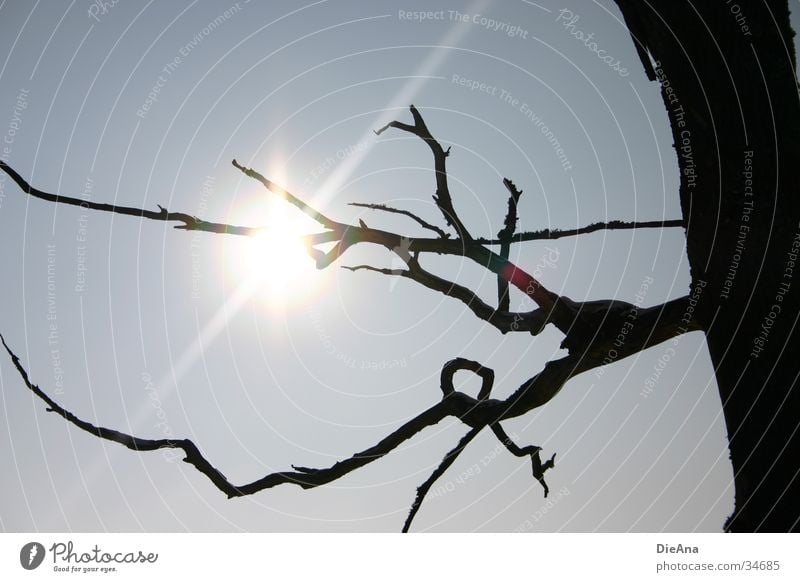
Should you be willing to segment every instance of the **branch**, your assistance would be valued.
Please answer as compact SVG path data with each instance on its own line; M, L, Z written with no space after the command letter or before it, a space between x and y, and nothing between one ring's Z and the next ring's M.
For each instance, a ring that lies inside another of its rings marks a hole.
M391 250L403 248L414 254L429 252L467 257L508 281L528 296L542 308L548 319L566 334L573 324L575 315L570 301L548 290L535 278L506 259L479 244L470 241L439 238L406 238L391 232L339 223L323 215L301 200L256 172L240 165L234 161L234 165L248 176L259 181L271 191L280 195L330 230L304 236L310 254L316 261L318 268L325 268L341 256L349 247L362 242L377 244ZM179 229L243 235L253 235L265 229L206 222L184 213L174 213L162 208L157 212L142 209L90 202L75 198L46 193L34 188L6 163L0 161L0 167L29 195L51 202L163 221L180 221ZM335 247L326 253L310 247L314 245L336 241ZM582 230L588 232L591 226Z
M510 255L511 239L515 232L518 218L517 213L518 201L523 191L517 189L511 180L504 178L503 183L510 193L507 212L504 222L504 227L498 234L498 238L501 242L501 248L499 254L502 258L508 260ZM507 312L510 308L509 282L499 275L497 279L498 291L498 310Z
M119 443L134 451L150 451L164 448L181 449L186 454L184 461L192 465L230 498L248 495L289 482L306 489L329 483L387 454L425 428L436 424L448 416L454 416L473 429L445 459L429 480L431 484L451 465L457 455L482 427L490 426L513 454L536 452L534 447L519 448L507 438L498 423L502 420L522 415L552 399L569 379L590 369L604 364L604 350L614 345L614 338L600 332L584 353L549 362L541 372L526 382L506 400L489 398L495 372L474 361L457 358L443 365L441 377L442 399L397 429L374 446L324 469L296 467L294 472L275 472L243 486L234 485L204 457L196 445L189 439L143 439L84 421L62 407L31 382L19 359L0 334L0 339L26 386L53 411L78 428L103 439ZM618 360L658 343L700 327L696 322L686 320L689 298L685 297L656 307L641 310L634 328L623 345L617 347ZM483 380L477 399L453 389L452 377L459 370L468 370L481 376ZM554 457L543 464L537 456L532 456L532 473L544 486L543 473L554 465ZM602 302L586 303L590 317L602 316ZM609 307L608 313L615 315L607 319L619 323L618 315L631 312ZM430 486L423 485L415 503L417 510ZM410 525L416 510L412 507L412 513L406 523Z
M485 402L490 396L494 381L494 371L477 362L463 358L457 358L446 363L441 370L440 385L444 399L454 396L456 392L453 385L453 376L458 371L470 371L481 377L482 384L478 394L478 402ZM473 427L459 442L456 447L446 454L440 464L423 484L417 489L417 494L403 528L403 533L407 533L413 520L430 488L437 479L445 473L468 444L477 436L484 426L479 424Z
M265 177L253 169L247 168L241 165L233 158L232 165L248 176L262 183L266 189L282 198L295 206L323 226L332 230L341 230L345 225L332 220L283 188Z
M409 211L402 209L398 209L381 204L376 204L352 202L348 205L382 211L389 213L401 214L409 217L418 223L423 228L434 232L442 238L447 238L450 236L437 226L431 224Z
M430 289L459 300L479 318L491 324L503 334L510 332L528 332L534 335L539 334L544 328L548 321L547 316L544 310L538 309L528 312L513 312L496 310L482 300L471 290L458 284L439 277L423 269L418 262L411 262L408 269L396 269L380 268L367 265L343 266L342 268L355 272L361 270L375 272L389 276L398 276L412 280Z
M433 154L437 188L433 198L448 224L454 228L459 238L469 242L473 239L455 211L449 190L446 167L446 159L449 155L451 149L444 150L437 140L433 137L416 107L412 104L409 108L414 120L414 126L397 121L392 121L374 132L379 135L389 128L399 129L417 136L427 143Z
M464 449L479 433L483 427L477 427L470 430L459 442L456 447L447 453L440 464L423 484L418 487L416 496L403 527L402 532L407 533L424 499L431 487L439 477L441 477L457 458Z
M440 377L440 386L444 399L456 393L453 384L453 377L457 371L470 371L482 378L482 384L478 394L477 401L485 401L490 397L494 382L495 375L493 370L484 366L478 362L459 357L449 361L443 366Z
M38 397L48 405L47 411L56 413L75 426L102 439L118 443L137 452L165 449L182 449L186 455L183 461L192 465L229 498L245 496L282 484L295 484L305 489L316 487L333 481L385 455L421 430L437 423L449 414L447 406L441 401L400 427L376 445L324 469L295 468L295 472L275 472L248 484L240 486L234 485L204 457L197 446L190 439L146 439L135 437L119 431L95 425L79 418L61 406L30 380L18 357L7 344L1 333L0 339L26 386Z
M45 192L32 186L4 161L0 160L0 169L10 176L23 192L31 196L45 201L165 222L183 222L176 229L192 231L201 231L216 234L228 234L246 236L252 236L265 231L264 227L250 227L205 221L183 212L170 212L159 205L159 211L87 201L79 198ZM681 218L663 221L647 221L633 222L615 221L594 223L587 226L574 229L549 229L514 234L512 243L540 240L549 240L586 234L602 230L623 230L643 228L667 228L684 226ZM464 242L456 240L416 238L410 237L411 245L421 252L432 252L441 254L464 255ZM311 245L339 240L338 233L346 226L324 217L335 227L333 232L325 232L306 236ZM479 244L493 246L503 244L499 239L479 238L474 241ZM381 231L375 231L389 237L394 236L399 240L400 235ZM251 171L255 177L260 174ZM274 183L265 179L270 184Z
M530 294L535 301L553 302L546 291L530 276L507 261L493 259L496 255L483 247L475 246L468 253L463 241L443 239L410 239L390 232L338 223L323 215L301 200L255 171L243 167L234 160L234 165L249 177L258 180L271 191L283 197L330 230L325 232L304 236L310 253L315 260L318 268L325 268L341 256L347 248L360 242L369 242L381 245L390 250L406 245L413 252L431 252L468 256L496 273L505 270L506 276L518 278L514 284ZM76 198L47 193L33 187L12 168L0 159L0 168L8 174L25 193L42 200L96 210L162 221L179 221L178 229L242 235L255 235L265 229L206 222L184 213L170 212L160 207L159 212L110 204L91 202ZM335 247L327 253L311 248L312 245L336 241Z
M597 222L584 227L572 229L546 229L537 231L518 233L513 236L510 242L517 243L538 240L550 240L587 234L603 230L624 230L650 228L667 228L684 227L684 219L672 219L660 221L635 221L629 222L621 221ZM478 238L475 243L494 246L504 244L500 238L494 239Z
M499 423L495 423L491 427L496 436L512 455L519 457L530 456L532 465L532 474L543 488L545 499L549 493L549 488L544 479L544 473L548 470L554 467L554 461L556 454L554 453L548 461L542 463L540 457L541 447L534 445L530 445L522 448L515 444L500 425Z
M170 212L159 205L159 211L155 211L111 204L93 202L77 198L48 193L33 187L10 166L0 159L0 168L28 195L45 201L63 204L101 211L167 222L177 221L183 223L174 227L178 229L192 231L202 231L220 234L230 234L251 236L264 231L266 229L255 227L247 227L218 223L207 222L198 218L182 212Z

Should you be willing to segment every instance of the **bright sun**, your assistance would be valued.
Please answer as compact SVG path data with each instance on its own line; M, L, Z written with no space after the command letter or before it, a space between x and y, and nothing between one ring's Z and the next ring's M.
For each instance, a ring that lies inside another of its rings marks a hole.
M320 281L315 281L317 273L313 261L309 256L302 237L308 232L308 225L296 216L296 209L272 206L269 213L270 218L263 233L250 237L239 237L230 245L225 258L227 269L237 285L246 285L256 299L264 301L268 306L283 308L299 302L313 294Z

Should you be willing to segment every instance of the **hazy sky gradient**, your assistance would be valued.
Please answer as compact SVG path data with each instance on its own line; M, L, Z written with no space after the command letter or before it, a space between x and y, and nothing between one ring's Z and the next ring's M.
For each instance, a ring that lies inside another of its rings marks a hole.
M601 220L679 218L677 166L658 86L648 82L614 2L366 2L344 1L247 3L122 1L101 11L92 1L5 3L0 7L0 125L8 162L40 189L151 209L157 204L212 220L252 225L298 223L311 232L318 229L229 165L234 157L317 205L332 217L421 236L413 222L348 206L350 201L384 203L414 210L438 225L430 152L420 140L398 132L371 133L392 117L409 122L408 104L417 104L434 135L453 150L448 160L454 203L473 234L491 236L501 228L507 197L501 178L510 177L522 190L519 229L570 228ZM240 262L251 242L242 238L181 232L159 223L28 200L9 179L3 179L0 203L3 272L0 329L39 385L79 417L145 437L190 437L225 475L239 484L291 465L326 466L369 446L438 400L441 364L457 355L478 360L496 371L495 396L507 396L559 352L560 333L504 336L456 303L404 280L338 269L339 264L401 265L379 248L356 248L323 273L306 262L284 306L263 290L232 300L243 281ZM526 462L500 450L488 430L474 441L432 490L415 521L415 531L719 531L732 506L731 474L718 394L701 333L659 347L572 380L549 405L504 425L519 445L536 444L557 455L549 504ZM466 431L453 418L423 432L391 455L326 487L308 491L287 485L231 502L190 466L156 453L138 454L67 426L26 390L7 358L0 358L4 427L0 441L0 526L3 530L218 531L399 531L418 486ZM648 281L642 306L687 294L689 277L681 229L597 233L574 239L514 246L512 257L551 288L576 300L618 298L633 302ZM463 260L429 258L423 263L495 300L495 278ZM617 72L574 36L577 29L592 38L629 73ZM419 22L400 14L417 10L442 10L442 19ZM564 7L580 17L569 29L558 13ZM511 308L528 311L533 305L514 292ZM462 85L460 79L486 84L483 91ZM651 393L643 394L647 380L658 376Z

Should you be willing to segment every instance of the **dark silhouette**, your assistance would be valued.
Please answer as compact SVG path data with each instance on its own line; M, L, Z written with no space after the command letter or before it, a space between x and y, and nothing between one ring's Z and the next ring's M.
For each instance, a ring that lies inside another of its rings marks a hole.
M798 354L800 350L800 274L795 263L800 245L800 177L797 171L800 149L800 119L795 52L787 1L713 2L660 1L647 3L617 0L650 80L659 80L670 120L681 174L680 196L687 237L687 250L694 289L700 283L707 285L698 298L694 316L704 329L725 415L735 482L735 509L725 527L731 531L795 531L800 523L800 434L798 430L800 395Z
M3 343L28 388L47 403L50 409L85 431L140 452L172 447L184 450L186 461L208 477L228 497L246 496L283 483L293 483L307 489L325 484L385 455L423 429L453 415L471 429L420 488L403 529L407 531L428 490L483 428L489 427L508 450L517 457L531 457L533 475L548 493L544 473L554 466L554 456L544 463L539 458L540 447L533 445L520 447L511 441L500 426L501 420L519 416L550 401L570 378L603 364L624 321L635 313L635 322L622 347L614 347L619 359L699 327L683 320L688 307L689 296L645 309L618 300L577 302L548 290L538 280L508 260L510 245L524 241L560 238L606 229L661 228L682 226L682 221L618 222L596 223L580 229L515 233L517 202L522 192L507 178L503 182L510 194L506 219L497 239L474 238L458 216L449 193L445 160L449 155L429 131L418 109L410 106L414 125L395 121L376 131L377 135L392 127L419 136L432 150L436 172L435 201L447 224L456 232L454 237L410 212L379 205L366 205L374 210L404 214L438 235L434 238L411 238L367 226L362 220L357 226L334 221L269 179L233 160L232 165L314 219L325 231L306 236L307 249L320 269L330 266L355 244L375 244L389 249L404 261L406 269L381 269L369 265L345 266L349 270L368 270L392 276L403 276L464 303L472 312L504 333L517 332L537 334L550 322L566 335L562 345L570 350L569 356L553 361L504 401L490 398L495 373L477 362L459 358L444 364L441 377L442 400L402 426L374 446L324 469L293 466L294 471L274 473L243 485L233 485L200 452L197 446L188 439L142 439L83 421L59 405L30 380L24 367L3 338ZM42 200L161 221L180 222L175 228L221 234L254 235L261 229L202 221L182 212L170 212L159 205L159 212L110 205L44 192L33 187L3 161L1 168L29 195ZM435 275L421 267L420 256L427 253L456 255L468 258L497 274L499 308L490 307L469 289ZM452 378L457 371L472 371L484 380L477 398L454 390ZM539 309L520 313L508 311L508 285L516 287L539 305ZM332 249L323 253L314 245L335 242ZM500 245L500 255L489 249Z
M550 323L563 333L567 356L552 361L504 400L491 398L494 372L474 361L458 358L442 366L441 400L367 449L326 468L293 467L293 471L273 473L243 485L232 485L200 452L190 439L142 439L83 421L59 405L34 383L11 348L2 340L26 386L60 416L85 431L137 451L171 448L183 449L186 462L194 466L229 497L248 495L286 482L310 489L330 482L385 455L423 429L453 415L470 429L418 490L403 530L407 532L429 489L480 431L488 427L512 455L531 458L533 476L548 494L545 473L554 467L554 455L542 463L539 446L511 442L500 423L548 403L572 377L605 364L612 350L617 361L694 329L705 331L718 380L728 430L736 487L736 509L725 527L732 531L791 531L799 524L797 392L800 298L792 275L800 243L797 177L792 163L797 159L800 116L787 2L746 3L749 36L725 2L694 4L682 1L642 3L617 0L651 81L659 79L672 126L681 172L682 219L633 223L609 222L563 231L516 232L517 205L522 193L510 179L502 181L509 194L505 221L496 239L474 237L460 218L449 191L446 162L450 152L435 139L417 108L409 107L413 123L394 121L376 131L399 130L420 138L432 151L435 173L434 200L451 234L408 211L374 204L361 204L371 210L403 214L436 235L428 238L408 237L360 224L351 226L331 219L254 170L233 161L233 166L314 219L323 231L306 237L307 248L320 269L330 266L356 244L374 244L394 252L406 265L400 270L361 265L346 268L406 278L462 302L475 315L504 333L523 332L535 335ZM685 227L692 278L691 294L647 309L617 300L577 302L550 290L509 260L511 244L579 235L603 229ZM252 236L259 228L206 222L184 213L119 207L44 192L30 186L16 171L0 161L1 168L30 196L49 201L162 221L178 222L177 229ZM464 256L494 273L498 281L498 307L492 307L470 290L425 270L419 258L430 253ZM483 379L477 398L453 389L453 375L466 370ZM539 306L529 313L509 310L509 287L515 287ZM738 279L730 283L731 260L746 222L747 244L737 261ZM765 338L759 335L773 303L780 306ZM742 178L744 159L751 159L754 177ZM758 192L756 209L748 210L748 190ZM621 346L616 340L622 327L628 330ZM326 253L316 247L323 243L335 243Z

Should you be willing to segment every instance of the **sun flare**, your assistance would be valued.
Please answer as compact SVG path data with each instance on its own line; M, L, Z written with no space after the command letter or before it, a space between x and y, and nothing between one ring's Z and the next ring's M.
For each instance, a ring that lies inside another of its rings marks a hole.
M282 209L271 213L271 217L263 232L251 237L241 237L231 245L226 254L227 270L237 284L246 285L252 292L254 298L262 300L271 307L286 307L306 299L316 291L321 282L313 261L308 254L303 235L308 233L308 226L290 213Z

